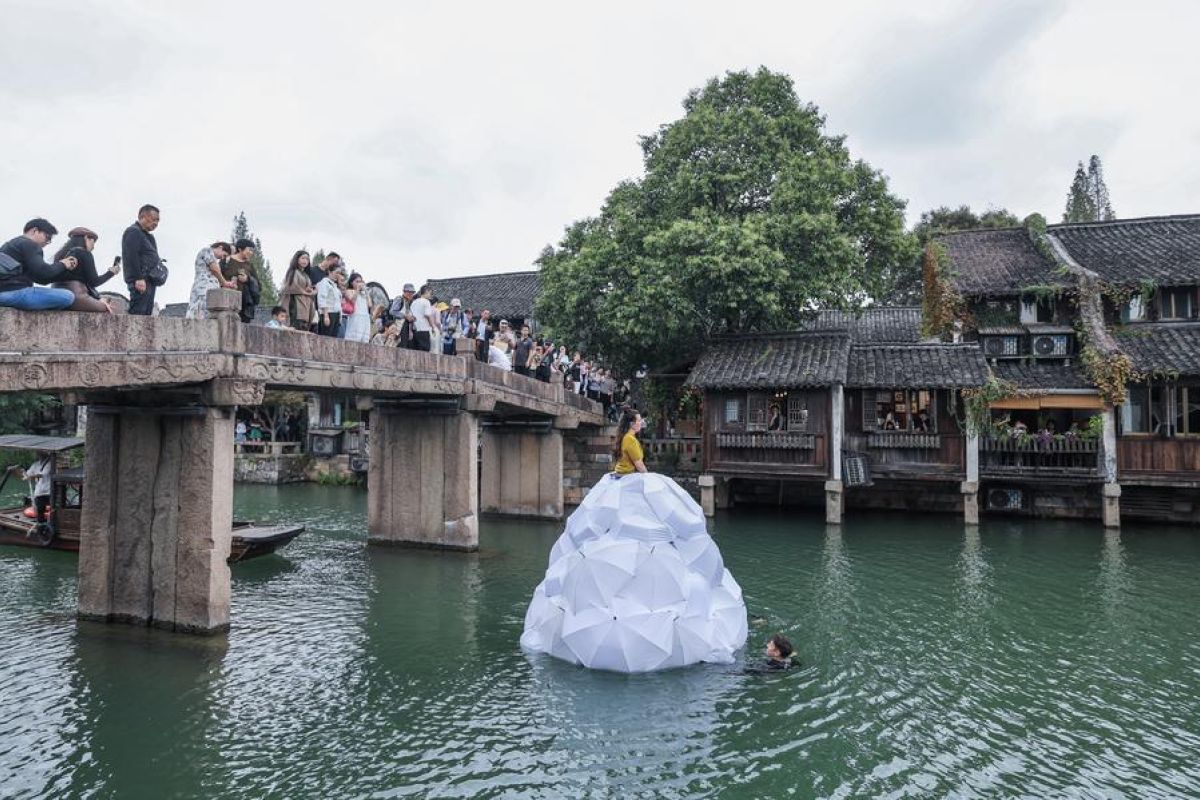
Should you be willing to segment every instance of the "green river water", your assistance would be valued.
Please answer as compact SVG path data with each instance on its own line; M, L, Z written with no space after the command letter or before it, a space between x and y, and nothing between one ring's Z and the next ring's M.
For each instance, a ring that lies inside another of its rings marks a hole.
M308 524L308 532L281 553L234 567L231 634L210 640L74 620L76 556L14 548L0 549L0 798L697 797L1198 797L1200 781L1200 532L1180 527L1128 526L1117 535L1093 523L990 521L970 531L951 516L850 515L842 528L828 527L813 513L743 513L717 517L714 535L755 619L743 662L640 676L597 673L519 651L525 606L561 525L485 519L477 555L366 547L364 491L308 486L238 488L238 517ZM796 642L804 665L787 673L751 674L744 669L775 630Z

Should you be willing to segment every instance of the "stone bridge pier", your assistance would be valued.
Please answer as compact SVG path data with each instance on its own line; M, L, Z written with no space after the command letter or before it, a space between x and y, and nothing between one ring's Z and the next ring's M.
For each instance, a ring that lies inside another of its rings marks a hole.
M564 454L563 431L556 427L552 419L541 421L488 421L483 424L480 471L482 483L481 509L484 513L528 518L561 519L564 514L564 485L563 476Z
M172 400L163 394L91 398L86 436L85 479L79 563L78 613L82 618L139 624L192 633L216 633L228 629L230 593L229 555L232 524L234 405L261 401L263 389L260 384L219 380L204 389L202 397Z
M368 473L368 530L370 543L429 547L472 551L478 549L478 472L475 465L478 446L478 422L475 414L460 407L458 398L421 400L377 401L371 414L370 458Z

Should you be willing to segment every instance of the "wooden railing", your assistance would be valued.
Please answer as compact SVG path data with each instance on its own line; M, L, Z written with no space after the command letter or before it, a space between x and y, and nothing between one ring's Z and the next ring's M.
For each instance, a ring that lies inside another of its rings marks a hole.
M699 436L687 436L666 438L648 437L640 438L647 462L652 464L657 468L669 468L673 471L698 472L702 471L703 453L703 439Z
M868 433L868 447L873 448L908 449L941 449L941 437L935 433L923 433L899 431L873 431Z
M815 445L815 434L788 432L752 432L750 433L717 433L717 445L721 448L744 448L781 450L792 449L813 449Z
M1073 437L1058 437L1043 439L1033 436L1000 438L980 437L980 467L983 472L997 474L1033 474L1091 476L1100 474L1099 454L1100 450L1098 440Z
M1143 436L1123 436L1117 440L1117 461L1119 474L1183 474L1200 475L1200 438L1166 438Z

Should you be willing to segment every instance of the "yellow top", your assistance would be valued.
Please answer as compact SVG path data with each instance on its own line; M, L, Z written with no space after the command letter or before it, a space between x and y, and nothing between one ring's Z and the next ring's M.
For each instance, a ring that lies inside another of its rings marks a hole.
M616 465L615 472L620 475L630 474L636 471L635 462L643 460L644 456L642 447L635 434L631 431L626 433L621 442L621 455Z

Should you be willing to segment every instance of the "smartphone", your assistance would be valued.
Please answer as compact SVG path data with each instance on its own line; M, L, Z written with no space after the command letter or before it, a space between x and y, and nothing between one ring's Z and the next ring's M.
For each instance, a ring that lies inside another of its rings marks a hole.
M115 267L120 266L122 259L122 257L118 255L114 258L113 265Z

